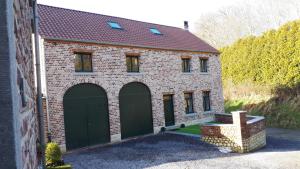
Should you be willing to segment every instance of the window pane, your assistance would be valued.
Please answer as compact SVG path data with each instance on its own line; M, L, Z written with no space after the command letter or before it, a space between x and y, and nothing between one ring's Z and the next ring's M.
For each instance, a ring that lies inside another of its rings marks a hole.
M138 57L128 56L126 57L127 71L128 72L139 72L139 59Z
M161 33L158 29L154 28L151 28L150 31L154 34L161 35Z
M132 71L135 72L139 72L139 68L138 57L132 57Z
M210 101L210 92L208 91L204 91L203 94L203 107L204 111L210 111L210 106L211 108Z
M193 113L194 112L193 107L193 98L192 93L184 93L185 103L185 112L188 113Z
M182 59L182 71L185 72L190 72L190 59Z
M108 24L109 24L111 28L116 29L122 29L122 27L120 26L121 25L115 22L108 22Z
M82 70L82 64L81 55L80 54L76 54L75 59L75 72L81 72Z
M126 58L127 72L131 72L132 70L131 57L126 57Z
M208 60L206 59L200 59L200 66L201 72L207 72L208 71L208 67L207 66Z
M83 65L83 71L86 72L92 72L92 59L91 55L82 55Z
M76 53L75 60L75 72L92 72L92 58L90 54L86 54L78 53L77 55Z

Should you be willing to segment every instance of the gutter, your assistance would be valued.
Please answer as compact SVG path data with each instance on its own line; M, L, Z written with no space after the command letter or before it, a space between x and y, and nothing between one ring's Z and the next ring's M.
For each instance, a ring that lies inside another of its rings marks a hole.
M43 169L45 169L45 141L44 126L44 122L43 118L44 116L42 104L42 100L41 81L40 60L39 41L38 24L39 16L38 18L37 5L37 0L33 0L33 21L34 25L33 28L34 37L36 64L37 87L37 96L36 100L37 104L37 112L38 116L39 134L40 142L41 154L41 159L40 164L42 168Z
M69 42L86 43L102 45L107 45L120 46L127 47L144 48L151 49L168 50L176 51L189 52L196 52L210 54L220 54L220 52L219 51L215 52L202 51L194 50L187 50L171 48L164 48L156 47L141 45L134 45L122 43L105 42L101 42L92 40L83 40L75 39L59 38L47 37L43 37L44 40L53 41L62 41Z

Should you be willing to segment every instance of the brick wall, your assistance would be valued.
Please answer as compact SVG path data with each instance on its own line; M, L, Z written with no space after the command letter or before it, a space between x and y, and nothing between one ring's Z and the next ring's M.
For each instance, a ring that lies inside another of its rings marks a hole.
M229 114L215 114L215 121L226 124L232 124L233 122L232 116Z
M209 143L214 144L221 147L230 147L234 151L243 153L255 150L260 148L266 145L265 121L263 117L254 116L250 117L246 117L246 112L237 111L239 112L232 112L232 116L225 114L216 114L215 120L218 122L224 122L227 124L211 124L202 126L202 136L203 134L202 140ZM227 123L231 121L233 123Z
M53 140L57 142L64 148L65 144L65 140L63 110L63 97L66 91L74 85L81 83L91 83L99 85L107 91L109 106L109 113L111 140L120 140L120 126L119 103L118 97L120 89L126 84L133 81L142 82L150 88L152 99L153 121L154 131L158 132L161 127L165 126L163 108L163 102L162 98L164 93L174 93L175 124L179 125L183 123L190 124L200 122L204 120L211 120L215 112L224 112L224 105L221 81L221 73L219 56L214 54L207 54L192 52L182 52L134 48L106 46L78 43L66 43L49 41L45 40L43 48L45 56L46 70L48 109L50 121L50 129ZM74 73L74 59L75 55L73 51L79 49L93 51L92 55L93 61L93 73ZM127 73L126 68L125 53L136 53L140 54L140 73ZM194 108L196 113L191 115L186 115L184 111L184 91L192 91L194 95ZM212 111L208 112L203 112L202 99L202 90L211 90L211 97ZM191 64L192 69L192 73L182 73L181 60L181 56L190 56L192 60ZM200 73L199 57L209 57L209 73Z

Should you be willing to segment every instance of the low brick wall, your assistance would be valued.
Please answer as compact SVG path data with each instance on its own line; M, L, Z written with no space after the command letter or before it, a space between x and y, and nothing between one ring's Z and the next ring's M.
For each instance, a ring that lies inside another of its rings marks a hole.
M215 114L215 121L219 123L225 123L223 124L207 124L202 127L202 136L203 134L202 140L208 143L213 144L217 146L224 147L230 147L234 152L238 152L243 153L255 150L260 148L266 145L265 121L264 117L256 116L246 116L246 112L242 111L238 111L236 112L232 112L232 115L226 114Z

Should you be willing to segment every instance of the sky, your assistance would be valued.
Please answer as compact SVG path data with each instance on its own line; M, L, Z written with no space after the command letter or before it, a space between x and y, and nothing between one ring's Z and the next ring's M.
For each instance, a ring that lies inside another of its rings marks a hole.
M160 24L172 26L179 27L183 28L183 23L185 20L189 22L190 31L194 32L195 28L194 25L201 16L203 14L216 11L221 8L233 5L243 0L38 0L38 3L41 4L78 10L96 13L120 17L136 20Z

